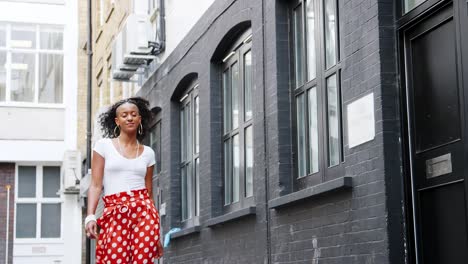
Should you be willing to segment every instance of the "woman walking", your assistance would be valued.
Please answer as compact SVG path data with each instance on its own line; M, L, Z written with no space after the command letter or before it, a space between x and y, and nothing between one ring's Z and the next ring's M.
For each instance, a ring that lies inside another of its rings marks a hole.
M97 239L96 254L96 264L118 264L141 264L152 263L163 255L159 234L159 215L154 205L152 193L152 179L155 161L155 155L152 149L140 143L146 135L152 116L148 108L149 104L145 99L135 97L119 101L111 106L109 110L100 116L100 124L104 132L104 138L96 142L92 159L92 178L88 193L88 214L85 220L86 233L89 238ZM96 220L95 212L103 187L104 195L103 199L105 207L102 217ZM98 225L100 230L98 235Z

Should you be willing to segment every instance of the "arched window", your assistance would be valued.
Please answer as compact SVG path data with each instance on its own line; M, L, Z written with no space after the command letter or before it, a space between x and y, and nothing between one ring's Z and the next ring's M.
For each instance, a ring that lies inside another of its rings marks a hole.
M186 90L179 99L180 111L180 155L181 195L181 220L184 221L191 219L199 215L199 144L199 106L198 85L196 80L194 80L187 86Z
M223 147L224 151L223 155L224 179L224 205L229 206L237 203L243 206L244 201L253 196L253 130L252 121L253 117L252 106L253 72L252 62L251 41L252 36L250 29L244 33L226 54L222 61L222 74L223 110Z

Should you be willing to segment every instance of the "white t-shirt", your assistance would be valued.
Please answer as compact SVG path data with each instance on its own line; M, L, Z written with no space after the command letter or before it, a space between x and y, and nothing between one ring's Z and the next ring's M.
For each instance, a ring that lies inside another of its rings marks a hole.
M103 178L104 194L106 195L133 190L143 189L146 188L145 183L145 177L147 170L147 168L155 164L155 155L153 150L149 146L144 146L144 150L138 157L131 159L126 158L121 155L113 144L111 138L104 138L97 141L93 150L95 151L105 159L105 162Z

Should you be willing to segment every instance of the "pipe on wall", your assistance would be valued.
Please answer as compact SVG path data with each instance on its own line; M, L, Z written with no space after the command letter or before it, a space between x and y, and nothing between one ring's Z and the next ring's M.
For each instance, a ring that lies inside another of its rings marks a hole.
M87 143L86 154L86 166L85 173L89 173L91 166L91 146L92 134L91 130L92 102L92 59L93 55L92 48L92 0L88 0L87 3L88 6L87 11L88 32L87 41L87 54L88 58L87 73L87 126L86 139ZM90 239L86 237L86 263L89 264L91 263L91 246Z
M10 213L9 215L10 207L10 193L11 185L7 185L6 188L7 192L7 196L6 213L6 240L5 245L6 243L5 259L5 263L8 263L9 243L9 231Z

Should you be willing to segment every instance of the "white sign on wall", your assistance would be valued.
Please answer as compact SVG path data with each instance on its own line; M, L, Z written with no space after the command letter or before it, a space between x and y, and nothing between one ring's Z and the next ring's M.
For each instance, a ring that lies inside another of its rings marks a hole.
M374 105L374 95L375 94L371 93L347 105L347 116L348 138L348 142L349 148L352 148L374 139L375 137L375 128Z

